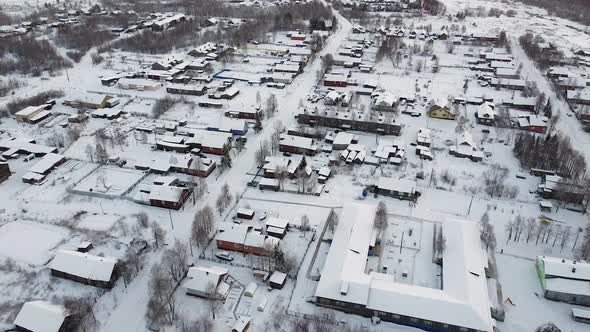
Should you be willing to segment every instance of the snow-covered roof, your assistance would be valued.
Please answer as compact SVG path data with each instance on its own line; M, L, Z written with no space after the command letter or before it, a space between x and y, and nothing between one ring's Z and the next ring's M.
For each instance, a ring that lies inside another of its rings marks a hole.
M586 281L590 281L590 264L584 261L576 261L568 259L553 257L540 256L537 258L543 262L545 276L548 280L550 277L554 277L572 279L576 279Z
M202 92L206 90L207 89L205 85L186 84L174 83L168 83L166 87L169 89L172 89L182 91L191 91Z
M24 138L18 138L13 140L9 139L4 139L0 140L0 148L4 150L11 150L15 149L16 150L25 151L29 153L40 154L45 154L57 151L57 148L53 147L46 146L33 143L35 140Z
M44 109L47 105L40 105L36 106L29 106L14 114L17 116L27 117L40 111Z
M365 273L368 251L373 232L372 217L376 211L376 206L363 204L351 204L345 207L324 266L316 291L315 296L349 303L360 304L371 310L386 312L484 331L492 331L493 327L484 268L487 262L479 238L479 229L477 223L458 220L449 220L444 223L442 229L447 242L443 257L443 290L394 282L394 276L375 272Z
M130 86L141 87L151 89L156 89L160 87L161 85L159 82L150 80L137 78L137 79L122 78L118 80L118 85L121 86Z
M69 250L59 250L51 263L50 268L54 270L77 276L85 279L109 282L118 259L108 257L101 257Z
M283 229L287 228L289 224L289 220L281 218L279 218L271 217L266 220L265 226L268 227L273 226L271 227L276 227L282 229Z
M195 267L190 267L186 277L187 279L183 282L182 287L188 290L195 291L203 293L208 293L211 289L216 289L218 285L220 280L224 275L228 274L228 270L224 268L216 267L210 267L199 266Z
M464 131L464 132L457 136L457 146L459 146L463 145L468 146L475 149L476 145L470 132L466 131Z
M263 169L269 172L273 172L278 168L287 168L291 160L289 158L280 156L267 156L265 159L265 163L263 167Z
M280 145L281 144L282 145L295 147L310 150L312 150L313 144L313 140L310 138L298 136L288 135L281 135Z
M590 88L586 88L586 89L575 91L577 90L568 90L567 93L567 99L579 100L586 101L590 101Z
M279 271L275 271L271 276L269 280L271 283L282 284L285 282L286 278L287 277L285 273Z
M374 105L377 106L388 106L390 107L396 104L398 100L398 97L393 93L389 91L384 91L374 95Z
M249 318L246 316L240 316L232 327L232 332L242 332L246 330L250 323L250 318Z
M156 185L152 187L149 196L149 200L155 200L167 202L177 202L181 201L182 195L186 188L164 185Z
M416 189L416 181L414 180L403 179L393 178L381 176L378 181L378 185L377 185L379 189L383 189L391 191L395 191L405 193L414 193Z
M60 162L65 158L63 155L52 153L48 153L38 162L32 167L28 170L31 172L42 174L46 173L46 172Z
M448 99L446 98L438 98L432 102L434 107L443 108L449 109L450 103Z
M224 132L220 132L194 129L189 132L195 136L186 139L184 143L191 144L199 144L202 146L213 148L223 148L224 146L232 136L232 134Z
M494 118L496 114L494 109L494 105L488 102L484 102L483 104L478 107L476 115L477 113L477 118L483 118L494 119Z
M245 240L246 236L248 232L248 226L231 223L223 222L218 225L219 231L215 238L217 241L221 241L235 243L243 244Z
M351 144L354 137L354 135L350 133L343 132L339 132L334 139L333 142L334 145L347 145Z
M324 166L320 168L318 172L318 175L326 177L329 177L331 173L331 169L329 167L325 166Z
M14 322L14 324L29 331L36 332L59 332L62 325L65 319L68 315L66 309L62 306L49 303L49 302L39 300L25 303L18 314Z
M238 208L237 213L238 214L243 215L247 215L251 216L254 215L255 211L251 209L245 208L241 207L243 208Z

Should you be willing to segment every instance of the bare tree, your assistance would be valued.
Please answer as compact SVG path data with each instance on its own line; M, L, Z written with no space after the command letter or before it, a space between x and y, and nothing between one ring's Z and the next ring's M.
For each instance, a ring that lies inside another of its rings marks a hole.
M536 329L535 328L535 332L561 332L561 328L560 330L554 323L550 322L548 323L546 323L540 326Z
M268 141L264 141L256 152L255 154L257 166L262 167L265 163L266 159L270 154L269 144Z
M152 268L149 283L149 298L146 311L146 320L152 325L173 324L176 314L176 303L173 294L175 287L175 283L170 274L165 271L162 264L155 264Z
M480 241L484 244L486 251L489 249L495 250L496 246L496 239L494 230L494 226L490 223L488 214L485 212L480 221L481 228L480 235Z
M209 239L209 235L214 227L214 214L212 208L208 205L207 205L197 212L194 217L192 226L191 235L192 240L200 247L206 245Z
M284 184L287 178L288 172L287 174L287 169L285 166L281 166L277 165L277 166L274 173L275 177L278 181L280 190L284 190Z
M97 326L97 321L93 309L93 300L86 297L81 298L67 297L63 301L63 305L72 318L68 321L66 330L71 331L93 331Z
M483 173L484 182L485 186L485 192L492 197L500 197L504 191L504 181L506 180L508 173L508 169L504 168L497 164L493 164L492 167Z
M301 230L303 231L304 235L304 237L306 237L306 233L310 228L310 221L308 216L306 215L308 214L304 214L301 218Z
M373 224L373 228L379 232L379 236L381 236L382 232L387 228L388 220L387 212L387 208L384 202L380 201L378 204L375 216L374 217Z
M513 220L511 220L506 224L505 229L507 233L506 242L506 244L512 239L515 227L515 221ZM516 235L515 236L516 238Z
M581 246L576 250L575 254L576 258L586 261L590 259L590 221L585 227L583 232L584 232Z
M210 283L207 285L206 292L209 297L209 303L208 301L209 308L212 314L212 317L215 321L216 317L216 312L221 308L222 304L217 293L217 285L213 284L214 283Z
M535 219L536 218L528 218L526 221L526 226L525 230L526 236L526 242L527 244L536 232L537 230L537 223Z
M94 149L92 145L88 144L87 146L86 144L85 152L91 163L94 163Z
M174 282L179 282L185 274L187 267L188 256L188 252L186 244L177 239L176 239L174 244L172 248L165 250L162 256L161 264L163 265L163 269L167 272Z
M339 218L337 214L332 210L331 211L329 217L328 215L327 224L328 230L333 233L334 233L336 227L339 221Z
M149 218L146 212L140 212L136 214L135 215L138 225L139 225L143 228L145 228L149 227L150 223L149 222Z
M563 230L560 242L560 253L571 239L572 232L571 231L571 226L568 226Z
M151 223L151 225L152 235L156 244L156 247L159 247L159 244L164 241L166 233L164 229L160 226L158 222L155 221Z

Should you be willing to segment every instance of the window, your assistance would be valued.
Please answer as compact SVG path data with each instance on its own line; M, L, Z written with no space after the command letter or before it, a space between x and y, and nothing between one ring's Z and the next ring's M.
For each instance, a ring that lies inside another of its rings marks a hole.
M469 330L467 328L463 327L461 327L460 329L459 327L459 331L463 332L467 332Z
M423 324L427 326L432 326L433 324L433 322L431 321L425 320L424 319Z
M419 320L416 318L410 318L410 321L414 323L417 323Z

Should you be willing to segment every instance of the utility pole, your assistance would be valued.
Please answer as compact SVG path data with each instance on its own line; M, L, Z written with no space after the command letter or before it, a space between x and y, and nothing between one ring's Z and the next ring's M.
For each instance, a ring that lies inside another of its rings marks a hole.
M406 231L402 232L402 234L400 244L400 255L402 254L403 244L403 240L405 232Z
M169 208L168 212L169 210L169 216L172 230L173 229L174 229L173 221L171 211Z
M474 197L474 195L472 195L472 198L471 198L469 206L467 215L470 215L470 211L471 211L472 204Z

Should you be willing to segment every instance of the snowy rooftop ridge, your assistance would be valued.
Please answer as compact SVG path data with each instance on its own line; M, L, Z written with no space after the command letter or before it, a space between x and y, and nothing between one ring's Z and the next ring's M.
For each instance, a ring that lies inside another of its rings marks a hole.
M66 310L63 306L52 304L48 302L40 300L34 301L26 302L15 319L14 324L29 331L40 332L58 332L63 324L65 319L68 315Z
M493 321L490 314L490 305L487 294L487 286L484 268L487 262L479 240L479 229L476 223L459 220L449 220L443 224L443 233L446 238L447 247L443 255L443 290L439 289L396 283L390 275L375 272L365 273L365 266L373 230L372 219L376 210L375 206L360 204L352 204L345 207L331 247L327 257L315 295L322 298L362 305L371 310L375 310L424 319L452 325L484 331L493 331Z
M114 269L118 259L107 257L101 257L69 250L59 250L51 263L50 268L54 270L77 276L85 279L108 282L111 278Z

